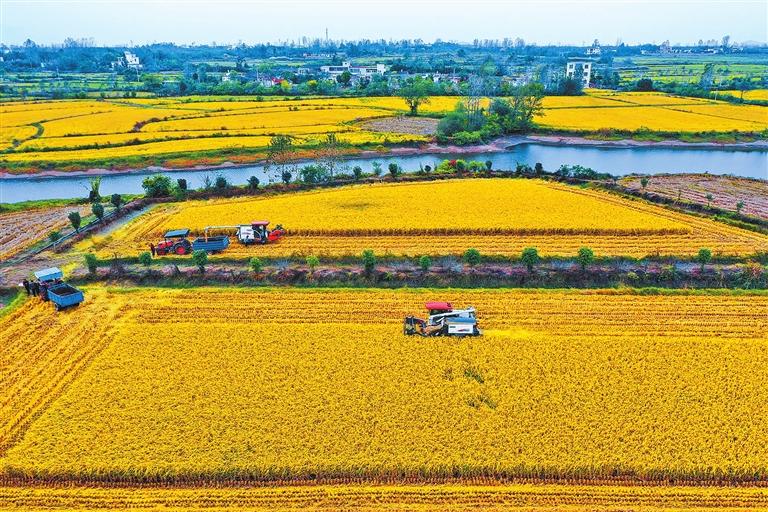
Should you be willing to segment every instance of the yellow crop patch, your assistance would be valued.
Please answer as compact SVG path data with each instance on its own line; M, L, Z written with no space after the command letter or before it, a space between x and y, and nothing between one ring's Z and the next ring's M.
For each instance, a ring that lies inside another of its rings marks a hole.
M39 478L216 480L353 477L471 477L476 476L606 478L623 475L651 479L711 479L723 475L747 481L766 477L768 453L765 368L768 363L768 299L765 295L697 294L641 295L611 291L418 290L162 289L118 291L93 287L86 289L87 301L75 311L47 318L46 329L64 334L63 345L83 343L78 331L66 334L73 317L94 331L86 339L107 346L32 425L0 462L6 475ZM404 315L422 312L424 303L435 298L476 307L484 337L460 339L405 337L400 326ZM34 325L42 307L35 301L22 305L12 319L0 318L0 332L7 334L14 325ZM18 348L39 336L15 329Z

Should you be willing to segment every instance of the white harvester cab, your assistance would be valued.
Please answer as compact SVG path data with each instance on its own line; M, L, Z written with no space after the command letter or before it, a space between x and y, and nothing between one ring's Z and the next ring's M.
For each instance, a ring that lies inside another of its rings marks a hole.
M434 336L478 336L482 334L477 325L475 308L471 306L463 309L454 309L449 302L427 302L426 307L429 313L427 320L422 319L411 316L405 318L403 330L404 334L409 335Z

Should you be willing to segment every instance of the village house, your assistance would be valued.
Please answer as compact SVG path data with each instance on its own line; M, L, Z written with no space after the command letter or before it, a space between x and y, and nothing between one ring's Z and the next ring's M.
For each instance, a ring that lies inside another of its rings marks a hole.
M566 68L566 77L574 79L581 79L583 87L588 87L591 82L592 62L585 60L576 60L574 61L568 61ZM578 73L581 76L577 76Z

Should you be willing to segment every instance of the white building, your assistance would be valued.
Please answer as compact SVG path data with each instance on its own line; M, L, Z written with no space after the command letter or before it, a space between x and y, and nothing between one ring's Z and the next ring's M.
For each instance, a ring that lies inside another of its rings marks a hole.
M127 68L134 69L139 69L143 66L141 66L139 57L131 52L125 50L124 54L125 64Z
M328 65L320 67L320 71L332 77L338 76L345 72L349 72L354 77L369 77L375 75L384 75L388 69L388 66L381 64L377 64L370 66L352 66L349 61L345 61L340 65Z
M581 78L583 87L588 88L591 81L592 63L591 61L568 61L566 69L566 76L569 78L576 79ZM575 76L580 69L580 76Z

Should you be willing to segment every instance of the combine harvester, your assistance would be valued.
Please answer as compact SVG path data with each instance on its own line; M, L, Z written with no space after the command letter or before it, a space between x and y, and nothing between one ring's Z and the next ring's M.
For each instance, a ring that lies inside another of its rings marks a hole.
M255 221L250 224L231 226L207 226L204 231L204 236L189 240L190 229L177 229L166 232L163 240L156 245L155 251L158 256L169 255L186 255L197 250L203 250L210 253L218 253L229 247L229 236L225 235L210 236L210 231L235 230L235 235L240 243L245 245L273 243L281 239L287 232L278 224L274 230L268 230L269 221Z
M471 336L480 336L482 333L477 326L475 307L470 306L464 309L453 309L451 303L445 302L426 302L426 308L429 313L428 319L425 320L411 316L405 317L403 331L405 335L418 335L426 337L439 336L454 336L458 337Z

